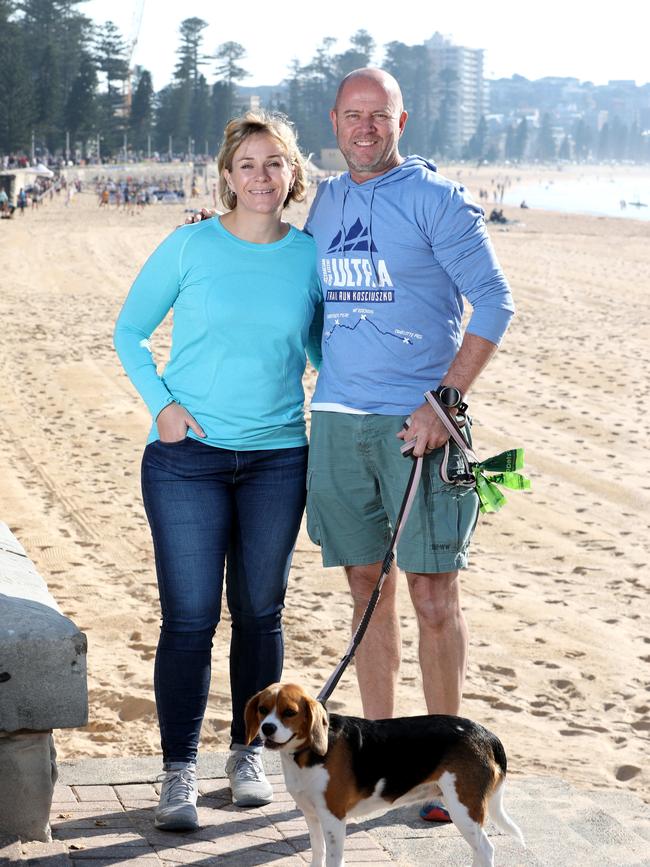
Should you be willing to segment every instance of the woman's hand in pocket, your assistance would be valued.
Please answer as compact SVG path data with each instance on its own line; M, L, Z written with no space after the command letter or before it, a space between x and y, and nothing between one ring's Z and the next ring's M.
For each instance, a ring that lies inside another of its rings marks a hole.
M178 403L172 402L163 408L156 418L156 422L160 441L167 443L179 442L185 439L189 428L200 438L205 438L206 434L198 423L190 413Z

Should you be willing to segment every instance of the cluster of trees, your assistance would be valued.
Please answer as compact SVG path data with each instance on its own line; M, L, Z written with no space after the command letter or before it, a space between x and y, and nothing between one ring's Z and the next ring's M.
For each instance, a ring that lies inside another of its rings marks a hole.
M173 81L156 94L150 72L140 67L130 69L131 48L113 22L97 26L79 9L84 0L0 0L0 45L3 51L0 66L0 153L28 153L34 143L38 152L62 153L68 141L73 152L78 147L84 156L118 154L127 140L130 150L168 150L170 135L175 141L175 151L185 151L189 143L201 151L210 137L215 148L227 120L235 111L236 84L248 74L238 63L245 53L243 47L233 42L223 43L210 58L201 51L201 33L208 23L198 18L187 18L182 24ZM216 80L209 86L202 69L211 64Z
M281 85L246 90L245 48L233 41L223 43L210 55L204 48L205 21L197 17L186 18L180 26L176 65L171 82L156 93L149 70L130 67L132 48L111 21L97 27L80 9L85 0L0 0L0 153L63 153L69 142L71 154L90 157L119 155L127 142L130 152L216 153L227 120L242 110L250 92L261 94L265 107L286 113L297 125L303 150L309 152L336 146L328 117L340 79L353 69L377 62L399 79L410 116L402 142L402 151L445 159L457 158L499 160L609 159L650 161L650 136L644 135L638 123L624 124L616 115L598 129L587 113L570 129L554 126L553 111L540 104L544 113L537 125L517 114L523 83L535 94L538 83L517 77L495 82L494 102L502 109L500 124L482 116L472 137L459 153L457 122L459 106L458 79L453 69L441 68L426 44L410 46L395 40L384 46L381 58L372 36L363 29L353 34L346 49L338 52L335 39L325 38L309 63L292 62ZM547 92L549 79L539 83Z
M124 41L116 27L110 23L97 27L75 8L84 0L0 0L0 44L2 48L2 62L0 66L0 152L28 151L33 135L43 149L61 150L67 132L73 138L86 137L100 129L106 130L108 148L113 145L112 138L125 123L122 90L128 75ZM103 87L98 86L103 77Z
M606 121L597 132L582 119L577 120L570 135L568 132L559 145L558 154L560 158L572 158L583 161L592 155L601 161L619 161L650 162L650 136L644 133L637 120L627 125L615 114L611 121Z
M484 133L478 146L479 152L470 156L482 156L490 161L501 157L514 162L529 159L550 162L558 159L584 162L595 158L599 161L621 161L644 162L650 160L650 141L636 122L629 127L615 115L611 122L607 121L598 130L589 125L584 118L578 118L569 129L554 127L550 113L545 112L538 127L533 127L525 117L508 125L502 139L502 154L499 147L499 135L489 137L484 121L480 125Z
M242 87L248 74L242 63L246 50L236 42L225 42L210 56L203 46L206 22L195 17L184 20L180 28L177 61L172 81L156 93L149 70L141 68L129 69L129 47L113 22L97 26L79 9L85 0L0 0L0 43L3 47L3 62L0 68L0 153L27 152L34 142L38 151L63 152L66 141L83 156L96 156L99 145L103 156L119 154L126 139L130 150L168 152L171 141L174 152L215 152L227 120L242 109ZM372 63L378 50L370 33L361 30L352 35L348 49L338 52L335 39L325 38L312 59L302 66L297 60L290 65L286 80L277 88L264 88L266 107L287 114L299 128L302 148L308 152L335 144L328 116L340 79L352 69ZM444 70L434 79L426 46L410 46L393 41L386 46L380 63L400 80L411 115L403 142L405 151L445 154L447 137L445 111L453 83ZM436 86L441 94L441 106L433 106Z
M386 43L379 65L392 74L400 83L409 118L402 140L402 150L406 153L441 156L460 156L451 152L455 138L452 125L456 95L457 76L451 69L436 69L430 50L423 44L410 46L398 41ZM317 151L320 147L333 147L335 143L328 116L334 100L337 87L342 77L354 69L376 63L377 48L372 37L366 30L359 30L350 39L350 48L340 53L334 51L336 40L325 38L312 60L302 67L295 61L288 77L287 113L297 123L304 149Z

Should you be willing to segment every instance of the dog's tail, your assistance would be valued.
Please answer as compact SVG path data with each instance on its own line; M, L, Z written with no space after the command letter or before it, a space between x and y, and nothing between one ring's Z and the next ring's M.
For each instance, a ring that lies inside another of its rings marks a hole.
M505 775L503 775L496 785L487 801L488 813L495 825L501 830L518 840L525 847L525 841L522 833L519 828L506 812L503 802L505 783Z

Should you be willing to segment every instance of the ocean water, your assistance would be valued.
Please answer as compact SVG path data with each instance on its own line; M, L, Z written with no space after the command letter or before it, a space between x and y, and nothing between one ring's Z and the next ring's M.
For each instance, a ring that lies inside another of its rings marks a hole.
M593 176L548 179L518 185L515 180L505 191L503 203L509 205L519 205L524 199L530 208L582 214L627 218L650 221L650 168L647 176ZM632 206L631 202L643 202L646 207ZM487 213L492 205L485 205ZM626 206L622 208L621 201L626 202Z

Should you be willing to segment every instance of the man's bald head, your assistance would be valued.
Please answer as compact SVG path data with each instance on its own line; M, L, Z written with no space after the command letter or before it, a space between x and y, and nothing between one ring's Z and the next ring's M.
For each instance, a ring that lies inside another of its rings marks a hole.
M352 179L360 183L391 170L402 162L398 147L398 141L404 129L408 115L404 110L402 96L398 83L389 73L377 68L362 68L352 72L343 79L339 87L334 108L329 113L339 148L347 163Z
M342 79L337 91L334 107L334 112L338 108L340 101L347 86L353 84L362 85L365 81L371 86L378 86L382 88L399 114L403 111L403 100L401 90L397 81L392 75L381 69L367 67L352 71Z

